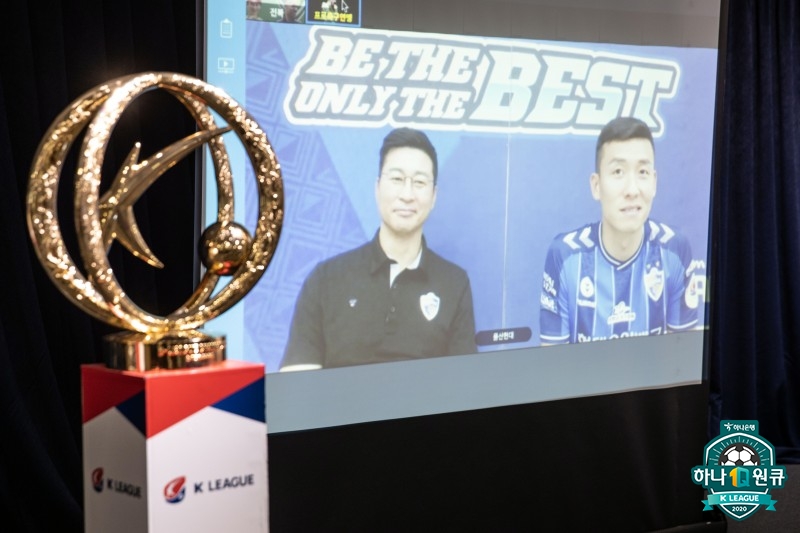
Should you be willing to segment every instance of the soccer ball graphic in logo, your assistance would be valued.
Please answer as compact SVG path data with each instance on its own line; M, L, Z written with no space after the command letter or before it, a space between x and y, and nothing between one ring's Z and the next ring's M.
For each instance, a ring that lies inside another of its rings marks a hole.
M755 450L744 444L739 443L728 447L720 454L719 465L724 466L752 466L759 465L760 463L759 457Z

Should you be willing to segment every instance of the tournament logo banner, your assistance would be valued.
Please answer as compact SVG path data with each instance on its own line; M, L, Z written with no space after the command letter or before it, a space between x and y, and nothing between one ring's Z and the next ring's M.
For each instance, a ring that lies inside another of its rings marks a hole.
M755 513L763 505L769 511L775 511L775 501L770 494L771 489L783 488L786 478L785 467L775 465L775 450L771 443L759 435L758 421L750 420L723 420L720 424L720 435L704 446L704 464L691 468L692 481L708 491L708 498L701 501L705 504L704 511L711 510L715 505L726 514L737 521L741 521Z

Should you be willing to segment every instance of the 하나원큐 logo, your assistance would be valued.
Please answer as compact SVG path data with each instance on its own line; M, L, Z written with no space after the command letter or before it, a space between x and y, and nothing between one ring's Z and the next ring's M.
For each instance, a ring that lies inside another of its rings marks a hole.
M702 501L705 505L704 510L711 510L715 505L733 519L740 521L752 515L762 506L766 506L768 511L775 511L776 500L772 499L770 491L784 486L786 479L785 467L775 465L775 452L772 444L758 434L758 422L753 420L723 420L720 424L720 435L704 446L704 464L691 468L692 482L708 490L707 499Z

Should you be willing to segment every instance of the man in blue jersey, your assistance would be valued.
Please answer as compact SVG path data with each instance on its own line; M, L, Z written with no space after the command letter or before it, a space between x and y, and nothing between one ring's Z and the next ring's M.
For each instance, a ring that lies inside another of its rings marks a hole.
M598 137L596 152L596 169L589 179L592 195L601 205L601 220L557 236L550 245L545 264L540 302L540 337L542 344L572 343L682 331L695 327L698 321L697 308L702 296L705 277L698 270L704 263L692 260L689 242L665 224L648 219L657 187L652 133L645 123L635 118L620 117L607 124Z

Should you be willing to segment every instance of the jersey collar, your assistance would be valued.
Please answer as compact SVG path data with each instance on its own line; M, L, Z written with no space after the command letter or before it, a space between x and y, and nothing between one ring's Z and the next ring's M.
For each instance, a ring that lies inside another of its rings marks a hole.
M612 257L607 251L604 246L602 236L602 221L598 223L597 230L597 239L601 252L606 260L618 270L622 270L631 264L636 260L649 236L650 228L650 220L646 219L643 230L644 229L642 238L636 251L629 259L624 262L622 262Z

